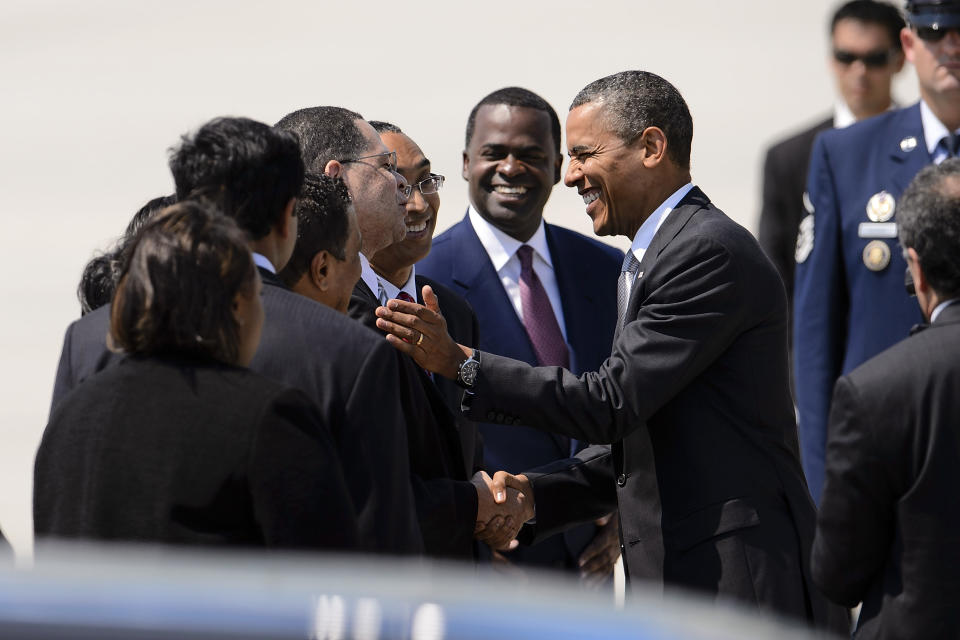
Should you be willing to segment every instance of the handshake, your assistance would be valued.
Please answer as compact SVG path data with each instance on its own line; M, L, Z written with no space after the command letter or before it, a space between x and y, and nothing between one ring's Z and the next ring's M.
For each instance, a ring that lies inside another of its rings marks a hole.
M493 549L502 551L513 549L519 544L515 539L521 527L535 515L534 499L532 486L525 475L513 475L503 471L496 472L492 479L485 471L478 471L471 480L478 492L478 507L474 534L477 539L485 543Z

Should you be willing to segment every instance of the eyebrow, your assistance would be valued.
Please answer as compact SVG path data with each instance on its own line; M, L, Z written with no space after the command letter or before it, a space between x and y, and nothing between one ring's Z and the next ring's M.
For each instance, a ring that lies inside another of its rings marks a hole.
M589 151L591 147L584 145L578 145L569 149L568 154L573 155L583 153Z
M514 147L510 145L498 143L489 143L482 145L481 149L489 149L493 150L502 149L515 149L520 152L543 151L545 147L538 145L527 145L518 147Z

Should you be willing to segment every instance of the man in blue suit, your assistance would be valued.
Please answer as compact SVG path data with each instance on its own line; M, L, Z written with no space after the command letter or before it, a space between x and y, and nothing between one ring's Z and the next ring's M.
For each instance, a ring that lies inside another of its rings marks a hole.
M578 373L596 369L609 354L616 322L616 290L623 254L610 246L563 228L543 223L543 210L552 189L561 177L560 124L556 112L543 98L525 89L513 87L495 91L481 100L471 111L467 124L462 176L469 184L470 204L464 219L433 240L432 252L417 265L417 271L460 293L475 310L479 323L479 349L540 365L562 365ZM619 552L615 520L599 528L591 523L506 554L511 562L580 570L585 574L607 576ZM527 427L481 424L486 468L519 473L568 457L587 444Z
M824 460L830 399L836 379L908 335L911 326L923 320L917 307L904 290L905 261L897 243L896 208L900 195L920 168L957 154L960 110L960 0L912 0L907 3L908 26L900 32L905 56L916 68L921 96L921 103L879 116L844 129L826 132L817 139L811 159L808 188L814 212L801 222L796 251L794 351L802 462L812 496L819 501L824 479Z

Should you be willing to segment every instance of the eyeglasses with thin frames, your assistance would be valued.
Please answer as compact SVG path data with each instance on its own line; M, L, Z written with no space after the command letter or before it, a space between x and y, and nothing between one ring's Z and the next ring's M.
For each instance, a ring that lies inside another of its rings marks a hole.
M340 160L341 164L352 163L362 163L361 161L367 159L385 157L387 160L387 166L383 167L384 168L391 172L397 172L397 156L396 151L388 151L349 159Z
M419 190L422 195L429 195L437 193L444 183L445 179L444 175L435 174L431 173L429 177L417 183L404 185L401 189L408 200L412 195L414 189Z

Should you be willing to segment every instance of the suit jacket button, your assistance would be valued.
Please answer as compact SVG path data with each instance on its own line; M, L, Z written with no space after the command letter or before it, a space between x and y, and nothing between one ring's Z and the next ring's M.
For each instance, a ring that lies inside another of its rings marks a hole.
M519 418L515 418L513 421L514 426L518 426L521 424L521 420Z
M617 482L618 486L622 487L625 486L626 482L626 475L624 474L620 474L617 478Z
M502 413L497 413L496 416L496 422L500 423L504 423L504 414Z
M495 420L496 414L494 411L489 411L487 414L487 419L491 421Z

